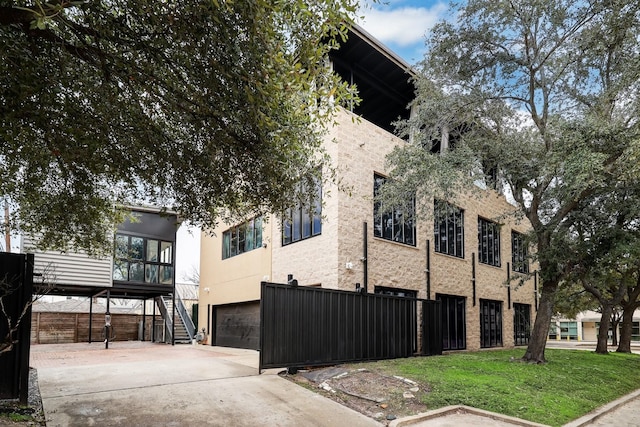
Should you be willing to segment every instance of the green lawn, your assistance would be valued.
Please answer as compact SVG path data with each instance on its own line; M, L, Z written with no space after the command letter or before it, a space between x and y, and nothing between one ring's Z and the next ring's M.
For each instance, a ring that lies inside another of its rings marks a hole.
M611 353L607 355L599 355L589 351L548 349L545 353L548 363L543 365L526 364L519 361L524 353L524 349L460 353L441 356L401 359L368 363L363 366L416 380L431 389L424 401L430 409L451 405L465 405L554 426L561 425L581 416L640 387L640 355Z

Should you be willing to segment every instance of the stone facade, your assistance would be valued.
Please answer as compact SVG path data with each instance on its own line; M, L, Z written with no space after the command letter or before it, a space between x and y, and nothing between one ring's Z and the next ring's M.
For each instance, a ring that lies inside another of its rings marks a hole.
M374 237L373 224L373 191L374 173L385 175L385 156L396 146L406 142L363 119L344 111L337 118L338 125L332 128L325 144L346 190L339 190L334 184L323 188L323 221L320 235L283 246L279 219L272 215L262 235L269 246L221 261L221 237L226 225L214 231L216 237L202 236L200 306L244 302L259 299L259 284L261 280L285 283L289 274L293 274L301 286L317 286L354 291L357 283L364 285L363 228L367 222L367 239L368 291L373 293L377 287L397 288L416 292L418 298L435 298L439 294L463 297L465 302L465 321L466 349L472 350L481 348L480 300L501 301L502 322L501 327L502 347L514 346L514 303L530 305L530 323L535 319L535 302L534 279L530 278L519 287L512 281L510 293L506 284L508 274L513 276L519 273L507 272L511 259L511 230L526 232L527 224L523 221L517 224L503 213L515 210L501 195L487 191L482 197L462 195L454 203L464 210L464 259L435 252L433 220L418 221L416 229L416 245L412 246ZM490 266L477 261L478 243L478 217L500 222L500 267ZM426 272L427 258L426 241L430 240L430 295L427 295ZM475 254L475 300L473 293L472 254ZM200 310L200 324L206 324L205 310ZM432 200L419 202L434 204Z

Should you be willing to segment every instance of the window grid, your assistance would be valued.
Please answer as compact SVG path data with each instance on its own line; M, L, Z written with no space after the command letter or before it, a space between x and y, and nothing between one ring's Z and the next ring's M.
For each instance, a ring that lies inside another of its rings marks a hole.
M441 302L441 311L443 342L443 350L461 350L466 348L466 329L465 310L466 298L460 296L437 294L435 299Z
M481 348L495 347L499 347L503 345L502 340L502 302L498 301L484 300L480 299L480 306Z
M528 252L524 236L520 233L512 231L511 235L512 251L512 271L522 273L529 273Z
M461 209L442 200L435 200L434 205L434 248L435 252L449 255L461 258L464 258L464 211Z
M141 282L159 284L173 284L173 242L150 239L118 233L115 238L115 246L112 279L116 281Z
M478 244L479 262L493 266L500 267L501 263L500 256L500 227L497 223L478 217Z
M311 194L308 203L299 202L295 207L287 209L282 220L282 246L284 246L303 240L320 235L322 231L322 223L321 219L322 211L322 187L320 181L316 181L314 190ZM300 185L299 191L305 191L304 186Z
M257 248L262 247L262 217L256 217L241 224L233 227L223 233L222 246L222 259L226 259L252 250Z
M531 306L527 304L514 303L514 345L529 345L530 331L531 327L530 322L530 318Z
M374 236L388 240L414 246L416 246L416 229L414 220L415 204L415 198L412 198L409 209L405 210L400 208L393 209L391 212L381 213L381 202L374 201ZM374 174L374 200L378 196L381 186L386 182L386 178L378 174Z

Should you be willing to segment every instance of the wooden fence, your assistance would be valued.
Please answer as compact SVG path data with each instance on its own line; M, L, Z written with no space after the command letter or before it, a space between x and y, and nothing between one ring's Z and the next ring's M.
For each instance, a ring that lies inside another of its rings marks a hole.
M68 343L89 342L89 313L47 312L34 312L32 316L31 329L31 344ZM139 340L141 324L143 316L136 314L111 314L111 322L117 341ZM104 313L92 313L92 342L98 342L103 340L102 331L105 319ZM150 341L152 337L151 326L154 316L146 315L144 339ZM161 336L163 321L160 316L156 316L156 330L156 341L162 341L163 337Z

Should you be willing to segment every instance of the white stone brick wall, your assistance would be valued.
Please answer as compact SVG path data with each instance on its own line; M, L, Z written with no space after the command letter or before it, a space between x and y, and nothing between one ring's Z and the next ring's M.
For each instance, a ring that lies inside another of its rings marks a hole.
M337 118L338 126L333 127L325 145L334 162L343 185L349 191L340 191L336 185L324 185L323 190L323 222L321 235L282 246L279 219L274 216L270 219L269 249L253 255L243 254L234 261L234 271L223 271L226 267L216 260L220 254L204 250L208 244L203 236L203 254L212 254L210 267L201 267L201 277L205 280L218 274L225 280L211 282L225 295L225 301L246 301L248 289L255 289L256 274L264 274L270 264L270 281L285 283L288 274L293 274L301 286L318 285L328 288L354 290L356 283L364 284L363 241L363 223L368 222L368 290L373 293L375 286L394 287L417 291L418 298L427 298L426 273L426 240L431 241L431 299L439 293L466 297L466 349L480 349L479 300L484 299L502 301L503 325L502 334L505 348L513 346L513 309L508 307L506 282L507 274L507 262L511 263L511 230L527 231L526 223L515 224L511 219L501 220L501 267L492 267L477 262L478 241L477 236L478 215L488 219L496 219L506 210L514 210L502 196L488 192L484 198L462 195L454 202L464 210L465 243L464 260L434 252L432 221L418 221L416 247L373 237L373 173L385 174L385 156L396 146L405 142L376 126L347 112L341 112ZM530 304L532 308L531 324L535 318L533 279L529 279L521 288L511 290L511 302ZM472 253L476 253L476 303L474 307L472 295ZM248 275L246 270L255 271L254 275Z

